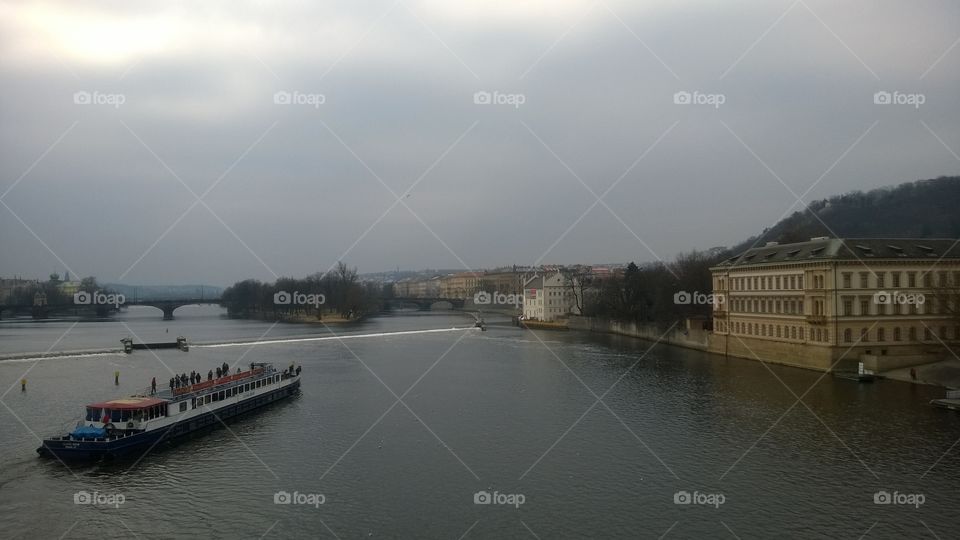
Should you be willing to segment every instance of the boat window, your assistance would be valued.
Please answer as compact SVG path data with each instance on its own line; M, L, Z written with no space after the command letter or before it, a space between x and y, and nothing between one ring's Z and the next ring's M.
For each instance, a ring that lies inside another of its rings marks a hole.
M211 395L207 394L209 395L206 395L204 400L205 404L209 404L211 401Z
M244 385L244 390L245 392L249 391L251 387L250 383L248 383Z
M218 393L213 393L212 396L212 400L215 402L219 401L219 397Z
M111 410L110 419L114 422L119 422L121 418L121 411L119 410Z
M99 420L99 409L87 407L87 411L86 420L89 421L95 421Z
M179 411L182 412L187 410L187 405L186 401L184 401L179 404Z
M222 401L225 397L225 393L226 392L222 391L220 392L219 393L219 399Z

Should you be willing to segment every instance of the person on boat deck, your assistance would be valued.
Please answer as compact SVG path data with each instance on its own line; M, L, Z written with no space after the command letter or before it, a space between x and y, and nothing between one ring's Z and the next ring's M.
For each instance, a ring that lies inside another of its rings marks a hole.
M213 380L213 370L210 370L208 373L208 380Z
M151 383L151 395L155 395L156 393L156 379L157 378L153 377Z
M221 367L217 367L216 370L216 376L218 379L221 378L222 374L222 370Z
M175 388L175 380L172 376L169 381L169 384L171 391Z
M237 369L236 373L239 374L241 373L241 368L239 367L237 367Z
M229 375L229 367L227 363L225 361L222 365L222 371L224 376Z
M301 366L297 366L296 371L296 375L299 376L301 372Z

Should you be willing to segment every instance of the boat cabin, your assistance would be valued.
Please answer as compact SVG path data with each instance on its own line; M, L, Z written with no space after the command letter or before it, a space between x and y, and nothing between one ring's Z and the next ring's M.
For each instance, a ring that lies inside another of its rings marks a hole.
M167 406L169 402L167 400L151 397L134 396L134 397L121 398L87 405L85 419L89 422L100 422L104 424L112 423L120 427L121 423L125 424L129 422L140 422L167 416L168 414Z

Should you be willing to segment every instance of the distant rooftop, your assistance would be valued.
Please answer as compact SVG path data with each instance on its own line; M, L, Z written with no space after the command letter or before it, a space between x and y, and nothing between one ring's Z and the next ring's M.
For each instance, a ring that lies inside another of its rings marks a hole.
M883 259L960 259L960 239L868 238L870 239L817 237L805 242L778 244L772 242L760 247L755 247L719 263L716 267L735 266L742 266L799 261L824 260L859 260L863 261Z

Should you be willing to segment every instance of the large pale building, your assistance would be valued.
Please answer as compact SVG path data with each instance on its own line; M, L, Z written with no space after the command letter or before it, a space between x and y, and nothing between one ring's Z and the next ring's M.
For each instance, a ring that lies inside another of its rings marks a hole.
M445 276L440 279L439 290L439 295L441 298L458 299L465 299L472 298L474 294L481 290L481 280L482 274L475 272L460 272Z
M867 369L878 371L939 360L949 354L945 346L960 342L960 319L956 294L960 280L960 240L940 239L841 239L821 237L805 242L778 245L774 243L748 250L712 268L714 293L713 326L710 347L714 352L824 370L847 368L862 361Z
M550 322L567 317L572 314L579 314L570 280L559 271L548 275L531 277L524 285L523 300L523 319Z

